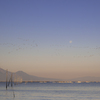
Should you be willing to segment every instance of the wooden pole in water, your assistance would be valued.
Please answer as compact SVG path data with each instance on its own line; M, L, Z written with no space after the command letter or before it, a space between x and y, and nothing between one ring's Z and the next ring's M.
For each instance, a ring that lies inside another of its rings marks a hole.
M12 72L11 75L11 88L13 86L12 79Z
M8 70L6 70L6 89L7 91L7 87L8 75Z

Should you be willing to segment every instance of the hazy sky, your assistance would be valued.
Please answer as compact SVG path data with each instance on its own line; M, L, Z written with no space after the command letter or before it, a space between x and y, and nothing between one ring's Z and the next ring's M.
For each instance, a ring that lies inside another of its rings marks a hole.
M65 79L84 76L95 76L99 77L100 75L100 0L0 0L0 67L4 69L8 69L10 71L17 72L15 71L21 70L28 73L29 74L37 76L53 78L58 78Z

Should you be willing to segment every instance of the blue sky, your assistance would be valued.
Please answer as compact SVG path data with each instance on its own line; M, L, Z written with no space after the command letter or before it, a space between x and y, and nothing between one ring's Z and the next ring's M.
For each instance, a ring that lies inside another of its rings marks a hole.
M20 70L22 70L30 74L39 76L55 78L59 78L66 79L81 76L100 76L99 72L100 68L100 61L99 63L100 55L100 38L99 40L100 34L100 5L99 7L100 1L98 0L13 0L1 0L0 3L0 58L0 67L6 69L10 70L14 72Z

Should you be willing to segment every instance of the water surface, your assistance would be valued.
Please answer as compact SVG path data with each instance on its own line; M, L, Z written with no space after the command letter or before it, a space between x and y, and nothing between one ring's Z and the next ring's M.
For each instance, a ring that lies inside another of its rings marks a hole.
M14 88L10 87L6 90L5 83L0 83L0 100L100 100L100 83L26 83L28 84L22 83L14 86L12 87ZM15 98L14 96L15 94Z

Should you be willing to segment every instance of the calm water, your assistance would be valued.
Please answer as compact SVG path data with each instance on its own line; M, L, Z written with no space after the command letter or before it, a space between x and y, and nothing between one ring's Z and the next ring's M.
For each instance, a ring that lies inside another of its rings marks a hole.
M0 100L100 100L100 83L72 83L74 84L68 83L30 83L24 84L26 83L19 84L13 87L14 88L9 87L8 90L6 90L5 85L5 83L0 83ZM15 94L15 97L12 96Z

